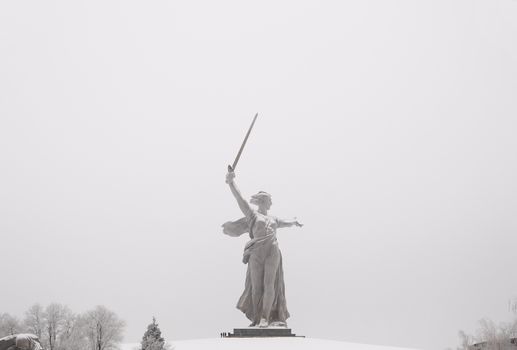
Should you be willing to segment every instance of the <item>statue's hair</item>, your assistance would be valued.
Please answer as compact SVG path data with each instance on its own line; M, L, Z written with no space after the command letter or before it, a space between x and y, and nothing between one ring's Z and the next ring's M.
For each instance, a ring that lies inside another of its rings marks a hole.
M251 197L255 199L259 199L268 198L271 202L271 198L272 196L268 193L264 191L260 191L256 194Z

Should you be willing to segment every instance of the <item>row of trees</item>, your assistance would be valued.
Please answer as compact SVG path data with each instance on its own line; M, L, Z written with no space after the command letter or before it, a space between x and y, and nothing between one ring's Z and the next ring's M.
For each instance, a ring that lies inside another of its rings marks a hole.
M461 330L459 333L461 344L456 350L472 350L474 344L477 344L477 348L485 350L515 350L517 347L516 341L517 337L517 319L511 322L505 322L498 324L491 320L487 319L483 319L479 322L479 326L475 335L468 334Z
M0 337L20 333L32 333L38 336L45 349L50 350L108 350L115 349L117 344L122 341L125 324L115 313L103 306L99 306L82 314L77 314L63 304L53 303L45 307L38 304L33 305L26 311L22 320L7 313L0 313Z

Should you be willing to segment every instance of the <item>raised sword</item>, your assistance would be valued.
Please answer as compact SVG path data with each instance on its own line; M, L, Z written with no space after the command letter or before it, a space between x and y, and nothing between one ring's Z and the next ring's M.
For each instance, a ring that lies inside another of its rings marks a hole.
M233 163L233 165L228 165L228 171L231 172L235 171L235 169L241 156L243 150L245 146L252 129L258 116L258 113L256 113L250 126L246 134L241 146L235 159Z

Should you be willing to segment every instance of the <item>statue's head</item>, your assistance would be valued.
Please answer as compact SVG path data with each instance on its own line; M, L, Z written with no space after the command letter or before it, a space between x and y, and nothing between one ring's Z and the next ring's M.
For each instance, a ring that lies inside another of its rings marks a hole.
M272 204L272 200L270 194L264 191L259 191L259 192L251 197L250 203L256 205L261 209L269 210Z

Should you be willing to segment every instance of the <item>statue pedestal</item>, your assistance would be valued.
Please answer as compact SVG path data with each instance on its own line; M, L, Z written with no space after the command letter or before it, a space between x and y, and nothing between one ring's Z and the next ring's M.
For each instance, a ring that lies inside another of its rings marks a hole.
M235 328L233 333L223 333L223 337L234 338L244 338L267 337L301 337L293 334L290 328L278 327L261 328L257 327L249 327L247 328Z

